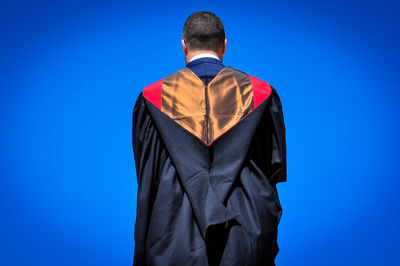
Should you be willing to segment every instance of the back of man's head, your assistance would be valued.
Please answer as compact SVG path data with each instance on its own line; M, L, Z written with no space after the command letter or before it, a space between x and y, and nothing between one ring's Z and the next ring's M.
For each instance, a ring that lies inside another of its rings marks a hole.
M217 52L219 52L222 46L224 45L225 35L224 27L221 20L214 13L206 11L200 11L192 14L188 17L184 24L183 31L183 38L185 41L189 50L193 51L202 50L211 50Z

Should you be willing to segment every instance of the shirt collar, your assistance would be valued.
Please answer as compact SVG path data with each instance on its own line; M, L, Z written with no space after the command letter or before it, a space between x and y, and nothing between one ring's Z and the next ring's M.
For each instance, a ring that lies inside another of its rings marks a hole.
M214 58L218 60L221 60L218 58L219 57L215 55L210 53L203 53L193 56L189 62L190 62L197 59L205 57L210 57Z

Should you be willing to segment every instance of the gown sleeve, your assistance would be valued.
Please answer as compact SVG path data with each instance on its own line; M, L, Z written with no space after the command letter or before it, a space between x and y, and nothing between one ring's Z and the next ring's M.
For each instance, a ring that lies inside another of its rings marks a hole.
M136 101L133 109L132 122L132 145L134 156L136 171L137 185L137 204L135 228L135 248L133 265L146 265L145 250L145 242L147 237L148 227L155 196L155 187L154 168L157 161L155 158L158 152L154 145L154 140L157 136L154 124L145 104L145 100L141 91Z
M283 182L287 181L287 174L286 151L286 131L281 100L276 90L271 86L272 90L271 95L272 98L270 104L267 108L269 119L270 126L269 135L270 143L272 148L269 150L267 159L268 167L271 171L270 180L271 184L275 184L279 182Z

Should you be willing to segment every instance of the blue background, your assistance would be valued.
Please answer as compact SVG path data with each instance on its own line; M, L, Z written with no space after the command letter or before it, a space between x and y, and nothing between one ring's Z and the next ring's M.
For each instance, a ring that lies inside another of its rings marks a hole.
M2 1L0 11L0 117L1 121L0 140L0 265L131 265L133 260L137 184L131 142L132 110L139 92L146 86L186 66L180 40L184 21L193 12L203 10L212 11L220 17L224 24L228 41L223 63L267 81L277 89L282 101L287 133L288 182L277 184L283 211L278 236L280 251L276 259L278 265L400 265L399 194L399 129L400 67L399 38L400 34L399 5L396 1L302 1L203 1L197 4L193 2L113 1Z

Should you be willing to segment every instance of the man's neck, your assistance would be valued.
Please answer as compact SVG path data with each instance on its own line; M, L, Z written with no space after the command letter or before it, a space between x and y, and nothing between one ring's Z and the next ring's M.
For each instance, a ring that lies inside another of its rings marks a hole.
M221 61L221 60L216 54L208 52L201 52L197 54L196 54L190 58L188 62L186 63L188 63L194 60L205 57L211 57Z

